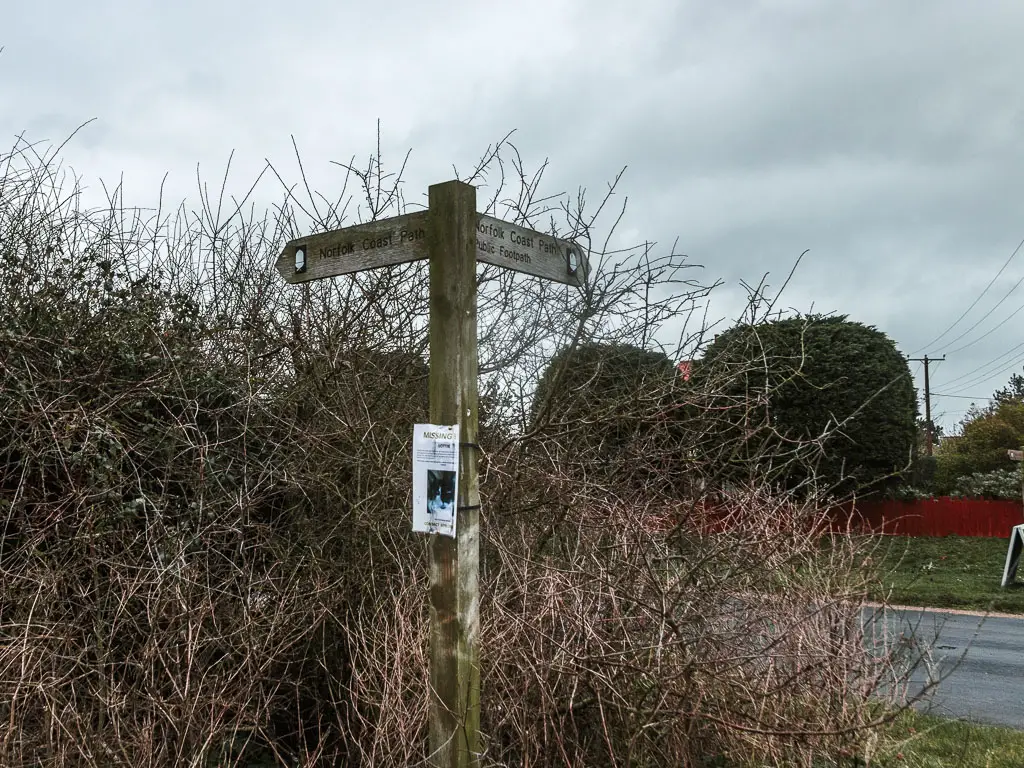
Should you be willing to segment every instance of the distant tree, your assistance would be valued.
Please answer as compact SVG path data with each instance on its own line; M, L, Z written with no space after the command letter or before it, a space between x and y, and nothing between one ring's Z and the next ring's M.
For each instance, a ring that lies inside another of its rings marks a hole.
M607 459L617 454L632 441L649 434L653 423L672 409L667 397L681 377L672 361L663 353L629 345L591 343L558 352L546 367L538 382L533 403L534 426L552 434L563 447L571 448L580 458Z
M960 424L960 435L953 439L944 441L937 457L936 487L940 493L954 492L959 479L976 474L985 474L1000 470L1014 470L1016 465L1007 455L1007 449L1020 449L1024 443L1024 403L1011 397L984 407L973 406Z
M1024 402L1024 376L1015 373L1011 375L1008 385L996 391L993 395L993 399L996 404L999 404L1011 401Z
M918 437L918 448L921 453L925 453L929 438L928 421L922 417L917 419ZM940 444L941 440L945 433L942 425L932 421L930 435L933 449Z
M985 473L975 473L958 478L952 491L952 495L1016 500L1020 500L1022 491L1020 469L998 469Z
M938 461L935 455L944 435L943 425L932 422L930 431L928 421L922 417L917 420L917 431L916 454L910 471L905 477L906 483L914 489L920 495L925 497L935 492L935 482ZM929 440L931 444L931 451L928 450Z
M739 447L763 445L766 440L775 442L780 478L791 486L813 477L841 491L881 489L897 485L912 459L918 437L916 395L907 362L884 332L840 316L806 316L737 326L716 337L697 367L697 385L708 386L715 379L722 381L718 421L720 438ZM745 403L758 402L758 407L735 410L730 403Z

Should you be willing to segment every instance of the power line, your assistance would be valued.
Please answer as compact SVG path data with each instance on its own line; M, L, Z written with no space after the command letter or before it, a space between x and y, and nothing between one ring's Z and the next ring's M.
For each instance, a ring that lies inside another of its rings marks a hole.
M989 380L1006 372L1016 367L1024 362L1024 357L1020 357L1009 364L999 369L983 375L974 378L962 384L956 388L956 392L961 392L965 389L970 388L976 385Z
M1024 239L1023 239L1014 250L995 276L981 293L961 315L947 328L937 337L930 342L915 350L912 354L915 354L920 351L935 344L944 337L966 317L970 312L987 293L1024 245Z
M1024 281L1024 276L1010 288L1010 290L994 306L973 325L939 350L946 349L950 346L966 336L991 315ZM992 329L973 341L966 344L954 351L955 352L969 347L984 338L1014 316L1020 309L1024 309L1024 304L1017 310Z
M995 326L978 338L952 351L948 354L955 354L977 343L998 329L1024 309L1024 303L1021 306Z
M1024 341L1006 352L966 373L956 377L938 386L943 387L947 387L950 385L969 377L973 376L978 372L991 366L1001 365L1001 360L1013 354L1024 346ZM986 374L987 377L996 374Z
M997 363L995 361L982 367L992 368L991 370L972 377L955 385L955 391L960 392L982 382L988 381L1014 368L1024 362L1024 356L1019 356L1009 362L1005 360ZM942 388L949 388L956 380L952 380L941 385ZM1020 355L1019 349L1016 349L1012 354ZM958 379L968 378L966 376L958 377ZM1000 357L1007 357L1006 354Z

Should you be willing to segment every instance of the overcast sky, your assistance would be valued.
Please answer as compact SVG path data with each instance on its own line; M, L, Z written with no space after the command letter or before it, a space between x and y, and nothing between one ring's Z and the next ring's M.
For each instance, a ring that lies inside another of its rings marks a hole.
M794 309L841 313L885 331L906 354L948 357L932 371L935 411L948 426L959 420L973 397L983 402L1024 364L1024 311L1024 286L1024 251L999 272L1024 237L1024 87L1024 3L884 0L833 1L567 0L404 2L156 0L39 0L5 5L0 37L0 139L64 140L80 123L95 118L67 147L62 158L88 181L125 179L128 202L150 200L166 172L171 195L190 195L197 166L216 177L234 149L233 178L240 193L269 161L292 170L292 135L317 186L326 191L342 177L331 161L367 157L374 148L379 118L385 150L397 157L412 148L407 197L473 163L488 144L515 128L515 143L531 166L549 158L548 190L598 189L625 165L629 207L621 237L672 244L706 267L706 279L726 281L712 301L712 317L734 318L742 305L741 279L780 285L799 253L810 250L781 302ZM977 300L970 312L937 340Z

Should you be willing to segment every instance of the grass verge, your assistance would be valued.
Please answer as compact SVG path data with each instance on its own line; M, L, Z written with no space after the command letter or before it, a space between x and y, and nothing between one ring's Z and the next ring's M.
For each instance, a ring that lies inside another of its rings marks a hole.
M944 537L905 537L891 536L883 541L878 551L881 556L881 582L873 598L880 599L887 597L891 603L928 607L972 609L1024 614L1024 585L1016 585L1003 589L1000 585L1008 543L1007 539L950 536Z
M1024 732L1011 729L941 718L908 711L903 713L886 728L888 747L870 763L883 768L1012 768L1024 767Z

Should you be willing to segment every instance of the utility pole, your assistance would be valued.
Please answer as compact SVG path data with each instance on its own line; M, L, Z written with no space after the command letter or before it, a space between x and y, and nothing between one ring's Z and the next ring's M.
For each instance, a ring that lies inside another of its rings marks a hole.
M927 434L926 455L933 456L933 444L934 436L931 415L929 365L937 360L931 359L926 355L922 358L909 358L909 361L920 362L924 363L924 386L926 417L926 430ZM945 355L938 360L939 361L945 360Z

